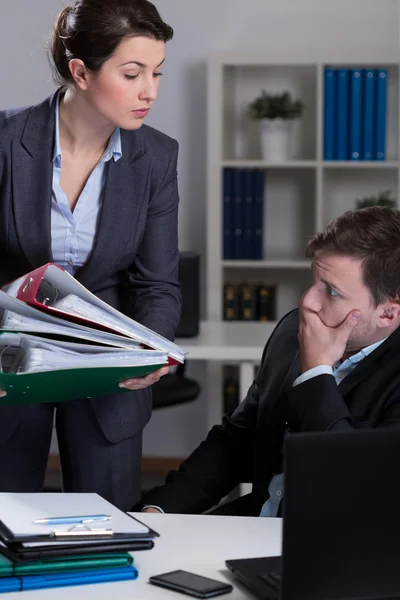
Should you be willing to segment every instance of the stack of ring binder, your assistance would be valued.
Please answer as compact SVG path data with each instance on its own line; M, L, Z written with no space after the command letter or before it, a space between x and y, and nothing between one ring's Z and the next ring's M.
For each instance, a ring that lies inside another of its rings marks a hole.
M0 291L0 388L8 393L0 399L1 404L23 404L52 401L56 392L58 401L93 397L127 392L118 386L124 380L143 376L164 366L183 363L185 358L185 351L177 345L111 307L90 292L61 267L50 263L6 285Z
M0 493L0 592L23 590L136 579L139 573L133 564L132 551L151 549L158 534L139 521L120 510L96 494L60 493Z

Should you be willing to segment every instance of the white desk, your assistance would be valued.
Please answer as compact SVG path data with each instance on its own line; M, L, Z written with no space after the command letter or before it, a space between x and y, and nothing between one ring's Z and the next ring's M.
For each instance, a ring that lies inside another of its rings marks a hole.
M226 559L279 555L281 550L281 519L209 516L197 515L180 515L136 514L137 517L161 534L152 550L134 553L135 563L139 571L139 578L135 581L49 589L23 592L23 600L69 600L73 598L77 600L136 600L157 599L182 600L190 597L147 584L149 576L177 569L182 569L223 581L227 581L234 585L234 592L220 597L227 600L236 600L255 599L254 595L232 577L224 565ZM18 600L18 593L1 594L2 598Z
M199 336L192 338L177 338L175 342L188 352L187 360L201 360L226 364L230 363L239 364L239 395L240 401L244 398L254 378L254 366L259 364L265 344L276 326L276 322L248 322L204 321L200 324L200 331ZM215 407L209 405L208 415L209 413L208 423L209 427L220 421L221 415ZM216 380L216 384L221 385L213 373Z

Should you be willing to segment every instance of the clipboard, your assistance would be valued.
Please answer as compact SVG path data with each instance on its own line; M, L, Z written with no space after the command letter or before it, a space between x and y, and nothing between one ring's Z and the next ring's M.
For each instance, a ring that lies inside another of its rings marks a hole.
M185 352L177 345L123 314L95 296L66 271L53 263L48 263L7 285L6 293L11 293L16 288L15 298L42 311L70 322L97 330L124 336L138 341L146 347L167 352L169 356L169 365L184 363ZM54 301L62 298L70 294L74 295L81 299L102 310L107 318L108 323L102 323L99 319L91 320L70 312L62 311L51 305ZM110 321L114 321L114 325L110 326ZM40 288L44 284L45 290Z
M4 545L11 548L17 544L22 544L27 547L36 548L43 546L55 546L65 544L70 547L74 546L79 548L82 544L92 546L92 542L112 546L116 543L131 543L139 541L151 541L160 535L135 518L119 509L96 493L22 493L2 492L0 496L0 538ZM91 514L104 514L108 516L107 524L103 526L94 521L88 523L72 524L36 524L37 519Z

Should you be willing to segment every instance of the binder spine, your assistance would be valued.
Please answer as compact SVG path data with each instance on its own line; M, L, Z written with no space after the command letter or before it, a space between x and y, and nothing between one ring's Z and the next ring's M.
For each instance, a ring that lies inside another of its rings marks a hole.
M339 160L343 161L348 159L348 122L349 100L349 69L339 69L336 74L337 84L337 94L336 111L337 115L336 140L336 153L335 157Z
M244 200L243 196L244 192L243 179L243 171L240 169L234 169L234 200L233 204L234 218L234 246L233 259L243 259L243 226Z
M361 147L362 141L361 137L362 127L362 69L351 69L351 88L350 111L350 160L361 160Z
M256 169L254 173L254 180L253 180L255 200L254 199L253 222L252 228L253 234L252 255L252 259L257 260L262 260L264 253L264 199L265 177L265 172L261 169Z
M378 69L376 75L376 110L375 133L376 136L375 155L376 160L386 160L386 127L387 105L387 83L388 73L387 69Z
M375 82L376 78L374 69L366 69L364 73L364 104L363 127L363 149L362 156L363 160L367 160L370 161L375 159L374 136L375 93Z
M223 173L223 188L222 192L223 196L223 259L228 260L233 258L233 183L233 169L229 168L224 168Z
M335 149L334 145L335 131L336 126L335 121L335 70L327 66L324 71L324 141L323 145L324 151L324 160L334 160L335 156Z
M253 220L252 215L254 211L255 197L255 190L253 184L254 174L254 170L250 169L243 170L244 184L244 211L243 234L243 259L251 259L253 251Z

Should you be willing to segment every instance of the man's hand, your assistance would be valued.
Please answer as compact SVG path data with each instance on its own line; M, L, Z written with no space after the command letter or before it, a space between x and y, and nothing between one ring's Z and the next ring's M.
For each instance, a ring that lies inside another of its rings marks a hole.
M133 390L138 390L146 388L151 385L158 381L163 376L167 374L169 370L169 367L162 367L162 368L151 373L141 378L131 379L124 381L119 384L119 387L126 389Z
M0 390L0 397L5 397L7 394L7 392L3 390Z
M149 508L145 508L140 512L147 513L152 513L163 514L159 510L153 507L147 507Z
M345 351L347 342L361 315L360 311L356 310L351 311L342 323L336 327L329 327L324 324L316 313L303 307L300 301L300 320L298 337L300 348L300 355L302 372L305 372L312 368L323 364L333 366L334 363L341 359Z

